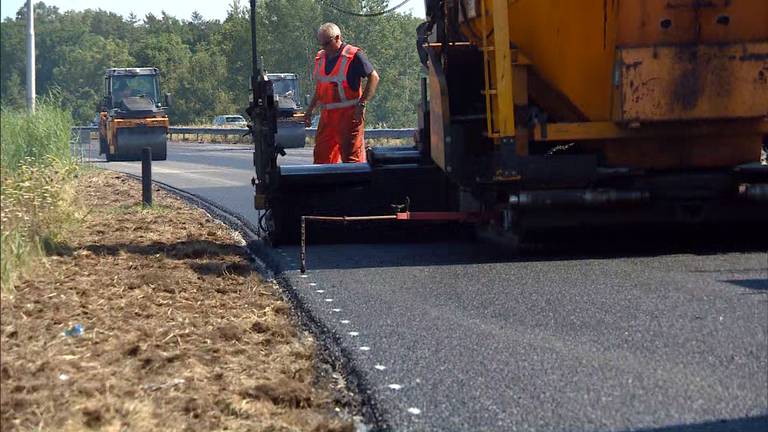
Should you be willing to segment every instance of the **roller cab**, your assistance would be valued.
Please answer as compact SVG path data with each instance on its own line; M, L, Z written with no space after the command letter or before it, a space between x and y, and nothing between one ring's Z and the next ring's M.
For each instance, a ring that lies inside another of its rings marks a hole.
M305 108L302 103L298 75L291 73L270 73L265 76L272 84L274 93L277 122L276 146L284 149L293 148L304 148L306 140L306 133L304 123L304 118Z
M101 107L99 128L100 146L100 153L106 156L107 161L141 161L142 148L148 147L152 149L152 160L165 160L167 156L167 136L169 121L166 111L170 101L170 95L164 96L164 101L160 102L159 71L155 68L113 68L107 70L105 76L105 96Z

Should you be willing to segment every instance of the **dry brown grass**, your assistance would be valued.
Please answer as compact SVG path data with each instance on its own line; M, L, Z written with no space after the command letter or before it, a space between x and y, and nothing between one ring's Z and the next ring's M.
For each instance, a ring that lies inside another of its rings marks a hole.
M297 328L288 305L284 303L276 287L253 272L246 253L228 229L203 213L157 190L157 209L144 210L132 204L140 201L140 184L120 175L97 171L83 175L79 181L80 197L91 211L79 232L74 233L35 272L18 281L16 293L2 294L1 422L3 430L96 430L179 431L183 430L326 431L351 431L354 427L335 413L344 390L342 380L317 374L314 339ZM85 328L83 336L67 337L62 332L77 322Z
M23 159L13 172L3 169L2 176L0 198L1 239L0 254L0 267L2 271L0 282L3 292L11 292L18 277L28 270L45 249L56 243L66 230L79 220L82 209L77 205L73 181L78 172L78 167L74 164L58 161L52 158L46 158L45 162Z

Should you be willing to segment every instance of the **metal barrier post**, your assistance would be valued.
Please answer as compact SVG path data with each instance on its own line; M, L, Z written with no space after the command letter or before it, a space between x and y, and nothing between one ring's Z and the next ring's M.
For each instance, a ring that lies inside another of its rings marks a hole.
M142 149L142 206L145 208L152 206L152 177L151 170L152 152L150 147L146 147Z

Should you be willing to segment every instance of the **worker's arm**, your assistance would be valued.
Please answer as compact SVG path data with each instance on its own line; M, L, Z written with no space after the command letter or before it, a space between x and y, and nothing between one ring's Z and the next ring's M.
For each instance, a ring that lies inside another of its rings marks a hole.
M365 106L374 96L380 80L378 73L374 70L367 78L365 87L362 95L360 99L361 104L358 105L355 114L355 120L360 121L364 119L365 113Z
M315 90L312 97L308 107L306 108L304 119L305 127L310 127L312 122L313 112L317 104L317 95Z

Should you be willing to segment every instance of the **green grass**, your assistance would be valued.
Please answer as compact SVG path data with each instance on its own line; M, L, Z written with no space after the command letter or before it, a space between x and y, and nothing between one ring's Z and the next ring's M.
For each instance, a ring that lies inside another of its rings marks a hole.
M1 220L0 256L1 284L4 292L12 290L17 277L25 271L36 258L53 249L61 241L64 231L77 220L76 192L73 185L79 169L70 156L71 129L73 122L70 113L61 109L51 100L43 100L33 115L25 111L3 110L0 114L0 149L2 153L0 168L1 185L0 192L0 214Z
M49 164L51 159L62 161L69 161L70 155L71 128L74 124L70 113L59 108L52 101L44 101L39 104L35 113L31 114L25 111L9 110L2 110L2 126L0 130L0 138L1 164L3 174L12 174L24 165L31 164L38 166Z

